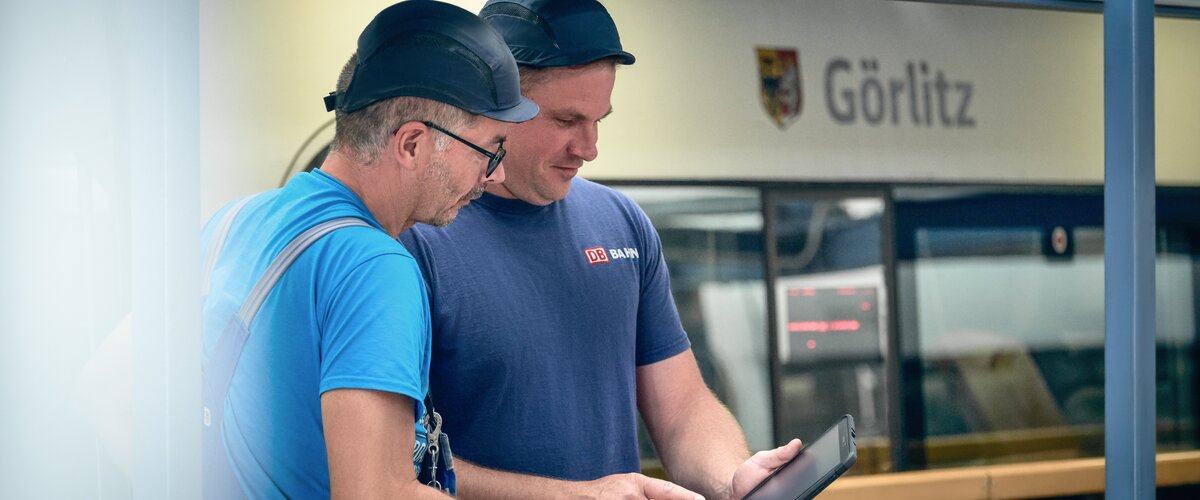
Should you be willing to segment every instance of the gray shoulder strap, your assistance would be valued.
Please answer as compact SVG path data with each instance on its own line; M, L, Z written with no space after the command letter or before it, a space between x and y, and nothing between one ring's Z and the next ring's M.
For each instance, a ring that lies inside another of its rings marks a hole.
M243 325L249 328L256 314L267 296L284 273L302 252L321 237L337 229L354 226L373 227L359 218L345 217L327 221L310 228L291 241L276 257L264 272L247 297L238 313Z
M216 263L216 261L222 250L234 220L242 209L254 196L247 196L233 205L219 221L214 229L205 257L202 278L201 296L208 295L211 283L211 275Z

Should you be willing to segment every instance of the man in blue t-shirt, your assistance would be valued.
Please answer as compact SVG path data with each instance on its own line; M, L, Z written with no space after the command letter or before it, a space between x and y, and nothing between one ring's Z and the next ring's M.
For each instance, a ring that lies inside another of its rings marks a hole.
M752 456L736 420L703 383L673 301L658 235L642 211L627 196L575 176L580 166L596 157L597 123L610 112L617 64L633 64L634 57L622 49L615 25L602 5L594 0L490 0L479 14L503 35L521 67L522 91L541 106L539 116L511 129L505 181L489 185L482 198L463 210L454 226L439 228L418 225L400 237L421 267L430 287L433 325L432 394L455 441L460 494L464 497L536 498L565 496L643 498L695 498L694 490L710 498L740 498L771 471L799 452L799 441ZM640 476L636 428L639 411L675 484Z
M204 497L209 498L442 498L444 493L417 482L417 457L436 453L438 421L425 420L430 344L429 301L419 268L395 237L416 222L445 226L490 183L503 181L503 143L511 123L532 119L538 107L520 94L516 63L497 33L472 13L441 2L413 1L396 4L380 12L364 31L325 105L336 112L336 135L331 152L318 171L298 175L281 188L246 198L219 211L205 228L207 290L204 306ZM335 228L322 236L312 231Z

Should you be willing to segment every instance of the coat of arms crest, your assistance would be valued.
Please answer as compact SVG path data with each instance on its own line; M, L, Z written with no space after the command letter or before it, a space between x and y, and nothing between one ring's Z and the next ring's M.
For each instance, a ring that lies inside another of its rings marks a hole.
M761 99L765 110L780 128L784 129L798 118L803 106L803 96L800 81L800 73L798 51L793 48L756 48L761 85Z

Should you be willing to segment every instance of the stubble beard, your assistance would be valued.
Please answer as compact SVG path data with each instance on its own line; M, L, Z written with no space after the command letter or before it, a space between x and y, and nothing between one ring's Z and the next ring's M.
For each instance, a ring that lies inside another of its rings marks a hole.
M440 191L444 195L442 199L451 199L455 193L448 166L440 154L431 160L433 161L424 176L431 189ZM453 205L443 209L433 217L429 224L438 227L444 227L450 224L455 218L459 210L458 205L465 201L469 202L482 196L486 189L486 185L481 185L474 188L465 195L455 200Z

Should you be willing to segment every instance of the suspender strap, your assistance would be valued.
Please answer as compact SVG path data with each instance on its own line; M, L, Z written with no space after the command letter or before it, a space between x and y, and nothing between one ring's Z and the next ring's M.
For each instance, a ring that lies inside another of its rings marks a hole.
M358 218L347 217L327 221L310 228L296 238L276 256L249 294L238 314L242 328L230 329L224 332L210 356L208 365L203 372L215 385L217 399L222 407L240 356L248 338L252 322L262 304L283 274L305 249L321 237L337 229L354 226L372 227Z
M215 266L217 258L220 254L222 250L234 220L247 203L254 197L248 196L238 202L228 210L224 216L219 220L212 236L212 240L205 258L202 279L201 296L207 295L211 282L211 274Z
M204 476L203 495L207 499L236 499L245 497L228 459L222 435L224 410L231 382L250 332L250 326L262 304L284 273L305 250L324 235L341 228L355 226L373 227L367 223L352 216L323 222L305 231L290 242L272 261L249 293L236 317L231 317L203 367L203 385L202 390L204 425L203 436L203 472ZM246 204L244 200L228 212L219 223L212 248L221 249L236 213ZM210 250L207 266L214 264L217 256Z
M302 252L318 239L332 231L345 227L358 226L373 227L361 220L350 216L327 221L310 228L298 236L286 247L281 251L264 272L257 283L243 303L238 315L245 326L249 328L259 309L267 296L284 273Z

